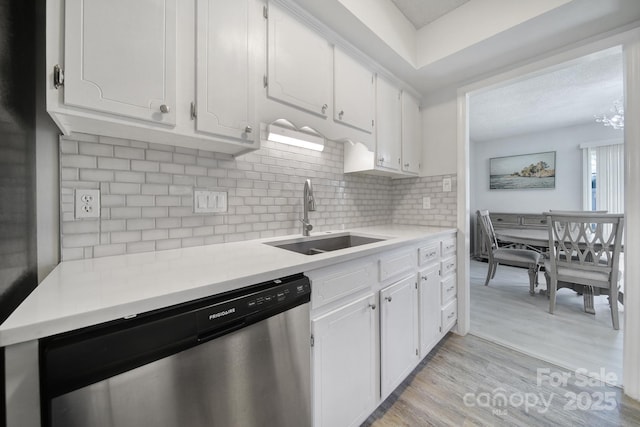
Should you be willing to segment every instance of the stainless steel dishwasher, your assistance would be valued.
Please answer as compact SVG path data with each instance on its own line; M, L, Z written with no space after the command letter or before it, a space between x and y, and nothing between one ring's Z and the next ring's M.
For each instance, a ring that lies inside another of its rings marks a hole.
M238 291L175 306L41 340L40 344L42 407L43 425L58 427L140 427L269 426L298 427L311 425L310 396L310 342L309 319L310 284L304 275L296 275L245 288Z

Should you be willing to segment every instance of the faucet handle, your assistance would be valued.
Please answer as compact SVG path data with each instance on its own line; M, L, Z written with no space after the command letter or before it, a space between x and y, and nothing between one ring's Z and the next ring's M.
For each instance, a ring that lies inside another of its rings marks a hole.
M312 224L311 224L303 219L299 219L300 222L302 222L303 226L306 230L311 231L313 228Z
M303 219L299 219L300 222L302 222L304 227L308 230L312 230L313 228L312 224L308 222Z

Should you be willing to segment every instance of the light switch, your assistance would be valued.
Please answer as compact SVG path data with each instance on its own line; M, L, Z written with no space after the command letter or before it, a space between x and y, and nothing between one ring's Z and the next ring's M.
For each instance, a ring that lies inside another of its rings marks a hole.
M208 197L204 193L206 192L200 191L196 191L196 193L201 193L196 195L196 206L200 209L206 209L207 207Z
M227 211L227 192L223 192L204 190L194 190L194 213L219 213Z

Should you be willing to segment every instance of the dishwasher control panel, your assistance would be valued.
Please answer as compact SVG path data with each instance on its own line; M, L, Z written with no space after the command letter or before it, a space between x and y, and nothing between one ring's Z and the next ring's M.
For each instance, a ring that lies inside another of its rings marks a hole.
M240 325L251 322L254 317L266 317L272 312L301 300L309 301L311 292L309 279L304 276L299 276L293 279L285 280L275 280L271 282L272 286L252 293L248 293L236 298L223 301L197 310L196 317L198 332L200 334L229 326Z

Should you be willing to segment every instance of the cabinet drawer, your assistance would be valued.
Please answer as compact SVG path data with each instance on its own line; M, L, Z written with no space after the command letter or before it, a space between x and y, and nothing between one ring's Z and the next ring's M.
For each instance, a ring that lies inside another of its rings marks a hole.
M441 276L444 277L449 274L455 271L456 269L456 258L457 257L453 256L443 260L441 263Z
M491 213L490 218L494 226L506 225L510 226L515 225L520 225L520 215L515 214L511 214Z
M439 259L440 253L440 246L439 242L433 242L418 249L419 265L422 266L430 264L435 262Z
M443 306L447 304L451 300L455 299L457 292L456 280L456 276L453 275L441 281L441 294L442 300L441 302Z
M350 262L320 270L309 272L305 274L310 278L312 285L312 308L314 309L329 303L340 299L346 296L371 287L375 280L375 270L376 268L374 260L364 262Z
M383 256L380 260L380 281L383 282L390 278L411 270L416 267L416 251L414 250L409 251L397 252Z
M445 333L454 325L457 319L457 299L455 299L449 303L441 309L442 332Z
M522 225L528 226L531 227L535 226L538 227L546 227L547 222L545 217L541 215L526 215L528 216L523 216L522 221Z
M443 257L448 255L452 255L456 253L456 239L454 238L450 238L452 239L447 239L442 241L442 247L441 252Z

